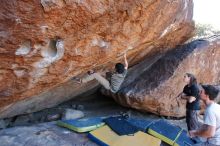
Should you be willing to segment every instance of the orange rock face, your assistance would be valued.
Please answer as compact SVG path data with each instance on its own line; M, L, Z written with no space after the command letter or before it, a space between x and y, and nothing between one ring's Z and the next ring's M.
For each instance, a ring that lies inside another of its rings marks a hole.
M152 60L148 59L137 65L133 67L129 73L125 82L121 90L115 95L111 95L111 93L106 92L105 94L112 96L116 101L122 105L138 109L144 111L151 112L159 115L177 117L181 117L185 116L185 101L177 97L183 90L185 83L183 80L183 76L187 73L191 73L195 75L198 81L198 83L215 85L219 85L220 81L220 56L220 36L215 38L211 38L207 40L197 40L185 45L178 47L174 50L170 51L163 56L156 60L151 64ZM218 100L220 101L219 97Z
M145 57L153 56L158 53L162 53L175 46L187 40L191 35L194 28L194 24L192 20L192 12L193 5L192 0L129 0L125 1L121 0L117 1L111 0L33 0L11 0L9 1L2 1L0 7L0 100L0 118L7 117L29 111L35 111L52 106L63 101L67 100L66 95L60 91L58 96L48 94L59 87L67 85L67 81L72 77L85 74L89 69L95 69L99 71L112 68L115 63L122 60L122 54L127 50L130 65L136 64ZM87 86L71 85L67 87L77 88L73 94L80 93L87 90ZM22 108L23 102L29 102L28 106ZM8 110L15 106L21 110ZM48 105L43 103L49 99L51 103ZM70 96L72 92L70 90L67 95ZM42 95L48 93L46 98ZM38 107L39 102L43 104ZM22 106L17 106L20 102ZM52 99L57 98L56 102Z

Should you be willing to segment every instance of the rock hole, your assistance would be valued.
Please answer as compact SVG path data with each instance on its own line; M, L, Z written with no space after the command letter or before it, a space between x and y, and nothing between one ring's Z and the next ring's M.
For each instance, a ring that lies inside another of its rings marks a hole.
M41 47L42 51L41 49L41 55L43 58L37 62L34 63L34 66L37 68L43 68L48 67L51 63L61 59L63 57L65 49L64 51L64 41L62 39L58 38L56 39L47 40L47 44Z
M42 55L45 57L55 57L57 54L57 47L56 46L57 40L50 40L47 47L42 51Z
M30 52L31 48L31 41L29 40L25 40L27 41L24 41L16 51L15 54L18 55L22 55L20 56L26 55Z

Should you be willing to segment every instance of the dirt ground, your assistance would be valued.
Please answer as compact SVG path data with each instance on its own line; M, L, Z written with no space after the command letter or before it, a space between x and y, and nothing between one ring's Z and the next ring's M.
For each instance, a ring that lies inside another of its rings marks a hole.
M123 107L119 105L112 99L104 96L98 93L90 95L83 95L75 99L62 104L56 107L35 113L32 114L32 119L35 119L35 121L30 122L25 122L18 124L2 130L0 130L0 136L1 146L96 146L98 145L88 139L86 133L82 134L76 133L72 131L67 130L67 129L56 126L56 121L48 122L42 122L36 120L40 117L49 116L46 114L58 114L66 108L71 108L80 110L84 113L85 117L108 116L117 115L121 113L128 113L132 117L136 117L146 119L146 120L151 119L164 119L166 117L160 117L149 113L145 113L132 109ZM174 124L186 129L185 119L177 120L169 119L165 119L167 120ZM166 144L162 142L161 146L166 146Z

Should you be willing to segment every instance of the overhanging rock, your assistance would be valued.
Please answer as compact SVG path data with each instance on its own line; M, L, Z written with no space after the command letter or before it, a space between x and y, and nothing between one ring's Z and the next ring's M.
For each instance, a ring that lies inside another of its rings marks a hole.
M192 18L193 4L192 0L165 0L161 1L155 0L129 0L125 1L101 0L94 0L90 1L84 0L11 0L9 1L1 1L0 10L0 63L0 118L8 117L19 114L36 111L53 106L69 99L63 91L57 90L61 86L67 86L76 89L72 97L84 91L88 90L87 86L70 85L68 81L75 76L81 76L91 69L95 69L99 71L112 68L115 63L122 60L122 54L127 50L130 65L136 64L146 57L153 56L158 53L162 54L171 48L186 41L190 36L195 27ZM50 95L51 91L57 93ZM89 88L93 85L91 82Z
M105 91L103 93L107 95L112 96L116 101L122 105L138 109L144 111L151 112L159 115L175 117L181 117L185 116L185 101L177 98L178 94L182 91L185 84L183 80L184 73L190 73L194 74L197 78L199 83L205 84L218 85L220 84L220 36L214 36L205 40L196 40L192 42L182 46L180 46L173 50L168 52L162 57L152 63L146 60L132 68L127 77L126 80L122 86L122 89L115 95Z

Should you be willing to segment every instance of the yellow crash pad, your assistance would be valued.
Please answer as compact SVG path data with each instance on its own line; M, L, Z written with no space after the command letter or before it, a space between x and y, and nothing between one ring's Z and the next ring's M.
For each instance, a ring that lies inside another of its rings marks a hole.
M160 146L161 142L161 140L150 135L140 131L139 131L132 136L120 136L120 138L115 141L111 146Z
M146 133L139 131L133 135L128 135L120 136L118 135L113 131L106 125L104 126L99 128L95 130L90 132L89 134L93 136L96 140L95 141L101 145L106 146L106 145L111 146L148 146L160 146L161 142L161 140L150 135Z
M102 142L107 145L110 145L120 137L119 135L118 135L113 131L106 125L104 126L103 126L93 131L92 131L88 133L97 139L97 140Z

